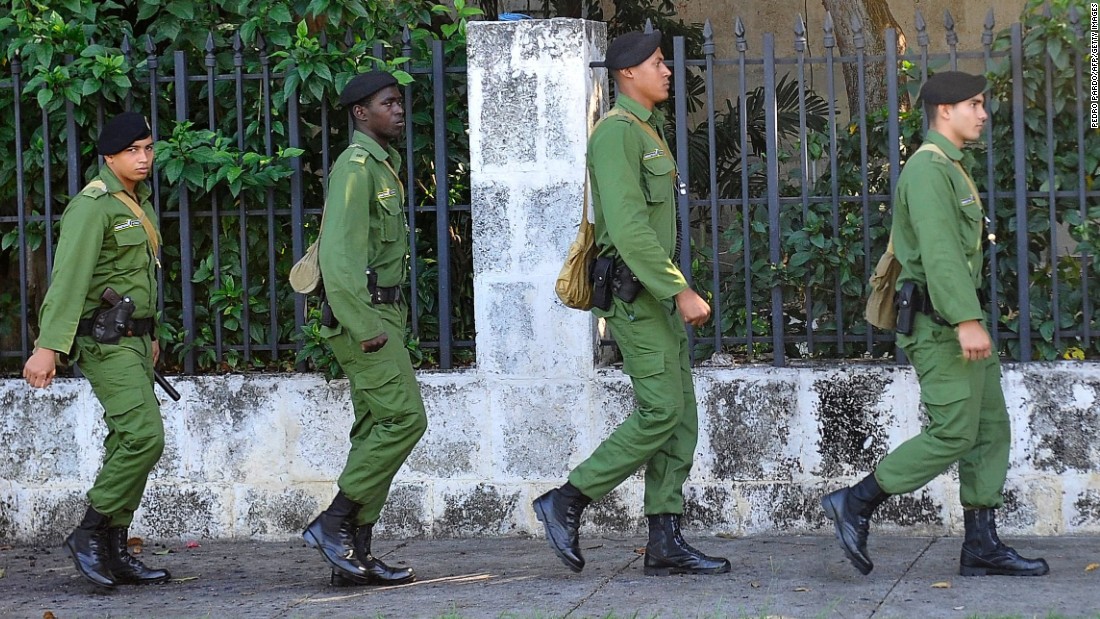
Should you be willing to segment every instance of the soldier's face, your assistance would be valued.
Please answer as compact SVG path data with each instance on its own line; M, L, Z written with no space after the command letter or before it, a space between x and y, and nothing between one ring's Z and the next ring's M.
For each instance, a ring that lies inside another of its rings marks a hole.
M988 115L984 107L984 95L980 94L951 106L940 107L945 115L944 119L950 131L964 142L976 141L980 139L983 127Z
M654 104L662 102L669 98L670 80L671 72L665 64L662 50L658 48L652 55L639 65L623 70L623 75L633 80L636 90L635 94L647 100L638 102Z
M357 104L353 112L358 120L362 120L368 133L383 138L388 141L399 139L404 133L406 121L402 94L397 86L389 86L374 94L365 105Z
M153 141L152 136L144 139L136 141L122 151L113 155L108 155L104 157L106 164L119 179L124 181L137 182L145 180L149 175L154 159Z

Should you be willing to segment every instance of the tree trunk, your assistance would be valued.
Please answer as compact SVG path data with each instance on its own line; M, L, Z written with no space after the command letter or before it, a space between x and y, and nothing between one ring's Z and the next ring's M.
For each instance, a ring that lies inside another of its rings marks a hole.
M887 0L822 0L825 8L832 16L839 53L846 56L855 56L857 52L853 24L855 20L862 24L863 50L865 56L885 55L885 30L892 27L898 31L898 54L904 53L906 45L904 34L889 9ZM867 113L887 106L886 67L883 61L869 62L865 63L865 75L864 80L866 109ZM846 89L851 116L858 115L861 96L859 86L858 63L852 62L843 65ZM906 96L902 90L901 108L908 108Z

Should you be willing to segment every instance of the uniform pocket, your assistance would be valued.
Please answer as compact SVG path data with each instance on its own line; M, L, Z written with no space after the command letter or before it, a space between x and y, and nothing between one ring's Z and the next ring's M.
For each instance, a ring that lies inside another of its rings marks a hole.
M659 351L655 351L628 356L624 356L623 372L629 376L636 378L644 378L657 375L663 371L664 367L664 353Z
M112 394L101 399L101 403L105 410L105 415L109 417L122 415L136 409L144 403L144 394L141 390L135 389L127 389Z
M971 388L969 380L932 381L926 386L921 386L921 400L930 405L947 405L968 399L971 394Z
M400 375L400 370L396 363L391 359L381 359L355 372L355 386L359 389L376 389L392 381ZM376 353L363 353L368 356Z
M674 195L673 180L675 165L668 156L659 156L643 161L645 193L647 201L652 204L666 204L672 201Z
M395 190L385 189L380 193L377 201L379 205L378 211L379 223L378 229L382 242L394 242L401 238L404 232L404 222L399 194Z
M114 233L114 237L118 250L118 255L115 261L119 268L126 270L131 269L136 269L146 266L148 262L147 237L143 227L131 227Z

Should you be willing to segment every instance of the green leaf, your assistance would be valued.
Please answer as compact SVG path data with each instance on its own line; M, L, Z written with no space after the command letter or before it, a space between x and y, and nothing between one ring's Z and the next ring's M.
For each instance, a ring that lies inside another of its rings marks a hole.
M99 91L102 85L96 79L85 79L81 89L81 95L85 97Z
M141 21L147 20L157 14L161 8L161 3L157 0L144 0L138 4L139 8L138 12L137 19Z
M289 23L292 21L292 17L289 8L287 4L280 3L272 5L268 13L268 18L278 23Z
M36 96L38 103L41 109L42 107L44 110L54 97L52 90L46 89L42 89L37 92Z
M192 3L186 0L172 0L165 8L171 14L181 19L190 21L194 19L194 7Z
M166 164L165 168L166 178L170 184L177 182L183 172L184 164L183 160L179 159L172 159Z

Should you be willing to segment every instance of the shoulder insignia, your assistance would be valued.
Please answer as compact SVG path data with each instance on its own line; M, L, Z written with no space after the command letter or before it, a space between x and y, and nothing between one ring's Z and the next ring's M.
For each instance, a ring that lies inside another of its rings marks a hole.
M361 164L359 165L365 164L368 157L368 152L362 149L356 149L356 151L351 154L349 160L352 163Z
M100 198L108 193L108 189L104 181L97 179L88 183L80 193L82 195L90 197L94 199Z
M933 152L931 154L930 160L935 163L947 165L951 165L952 163L950 159L944 155L939 153Z

